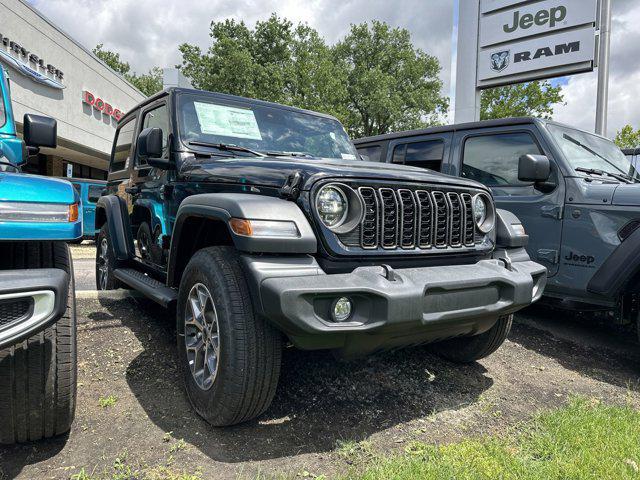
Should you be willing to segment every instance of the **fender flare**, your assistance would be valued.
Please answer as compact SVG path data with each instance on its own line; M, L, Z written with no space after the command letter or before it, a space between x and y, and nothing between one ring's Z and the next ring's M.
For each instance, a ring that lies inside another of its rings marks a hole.
M609 256L593 275L587 285L587 291L591 293L613 299L628 286L630 281L640 272L640 229L636 229L633 233L626 238Z
M176 284L176 260L180 247L182 229L187 219L195 217L204 218L220 221L225 224L236 249L244 252L256 253L312 254L317 252L317 240L314 232L308 220L300 208L296 203L275 197L244 193L211 193L191 195L182 202L178 210L171 240L167 278L169 286ZM230 218L254 219L295 222L300 234L297 238L273 237L254 238L235 234L227 225Z
M124 261L132 258L134 250L133 240L130 227L127 206L124 200L115 195L101 196L96 205L96 228L98 229L103 225L98 223L98 210L104 211L115 256L117 260Z

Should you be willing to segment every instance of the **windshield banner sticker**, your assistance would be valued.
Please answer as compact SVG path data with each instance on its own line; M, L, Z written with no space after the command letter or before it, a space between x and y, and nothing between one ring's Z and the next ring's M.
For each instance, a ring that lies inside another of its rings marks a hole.
M196 112L202 133L212 135L258 140L263 140L253 111L249 109L245 109L208 103L194 102Z

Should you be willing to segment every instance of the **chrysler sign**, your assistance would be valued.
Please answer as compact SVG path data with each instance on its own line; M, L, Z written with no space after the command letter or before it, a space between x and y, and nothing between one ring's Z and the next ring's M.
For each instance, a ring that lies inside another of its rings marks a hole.
M65 85L62 83L63 77L63 72L55 66L47 62L40 56L14 41L8 37L0 33L0 59L23 75L27 76L36 82L57 89L64 89Z

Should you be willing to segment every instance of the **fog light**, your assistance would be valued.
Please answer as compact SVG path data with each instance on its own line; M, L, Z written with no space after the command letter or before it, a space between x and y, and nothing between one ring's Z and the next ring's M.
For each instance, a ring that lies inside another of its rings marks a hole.
M351 315L352 309L352 305L351 300L345 297L341 297L333 303L332 314L334 321L339 322L343 322L349 319Z

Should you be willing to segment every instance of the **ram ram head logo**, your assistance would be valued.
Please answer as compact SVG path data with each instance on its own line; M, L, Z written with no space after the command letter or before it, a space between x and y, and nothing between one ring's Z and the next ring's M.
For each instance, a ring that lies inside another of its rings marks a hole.
M509 64L510 51L504 51L498 52L491 54L490 60L491 62L490 66L493 71L500 72L504 70Z

